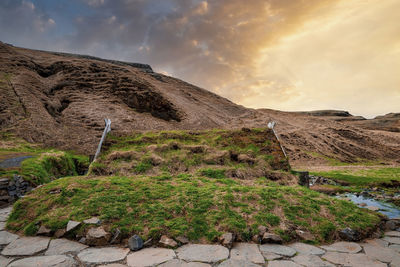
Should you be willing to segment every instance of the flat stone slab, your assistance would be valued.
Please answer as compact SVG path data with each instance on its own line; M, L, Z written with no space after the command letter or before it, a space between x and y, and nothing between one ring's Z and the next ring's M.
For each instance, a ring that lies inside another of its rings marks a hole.
M259 249L257 244L243 243L235 243L233 247L230 252L230 258L235 260L248 261L254 263L260 264L264 264L265 262L264 258Z
M371 240L367 240L364 242L375 246L388 247L389 244L390 243L381 239L369 239Z
M322 260L319 256L311 254L301 254L292 258L293 261L298 264L309 267L333 267L336 266L328 262Z
M0 266L6 266L14 259L12 258L7 258L3 256L0 256Z
M23 237L15 240L5 247L1 253L2 254L6 256L30 256L45 250L48 246L50 240L49 238L41 237Z
M124 259L129 252L129 249L126 249L114 247L106 247L104 248L88 248L82 251L78 254L78 258L83 262L88 263L94 263L98 264L105 263L110 263L120 261Z
M218 267L260 267L260 265L255 264L249 261L243 260L228 259L219 264Z
M0 222L0 231L6 230L5 229L6 225L6 222Z
M264 252L262 254L265 260L270 261L279 259L284 258L282 257L284 256L280 255L274 253Z
M321 255L325 254L325 251L322 249L315 246L298 242L290 245L289 246L294 249L300 254L315 255Z
M263 244L265 245L260 245L260 249L261 253L273 253L285 256L290 257L294 256L296 254L296 250L290 247L281 245L269 244Z
M368 244L362 244L362 246L366 255L371 258L374 259L378 260L382 262L389 263L393 261L396 256L400 258L400 255L395 255L397 254L393 252L393 250L387 247L376 246L366 243Z
M168 261L172 259L176 256L174 251L172 249L160 248L146 248L148 249L143 249L139 251L135 252L132 253L127 256L127 265L130 267L144 267L157 265Z
M188 263L184 261L177 259L173 259L159 265L157 266L160 267L211 267L211 265L209 264L198 262L190 262Z
M357 253L361 251L362 250L361 246L356 243L352 242L337 242L327 246L322 246L320 247L328 251L340 252L349 253Z
M9 214L0 214L0 222L6 222L9 216Z
M332 252L327 252L326 254L322 256L322 258L332 263L347 266L352 266L373 267L387 267L387 264L378 261L370 258L367 255L359 253L359 254L348 253Z
M211 245L193 244L189 244L181 247L176 250L178 257L179 258L186 261L197 261L201 262L212 263L220 261L227 259L229 255L229 251L227 248L220 245Z
M68 256L64 255L53 255L51 256L39 256L26 258L15 261L8 265L8 267L61 267L73 267L78 266L77 262L72 258Z
M14 207L10 206L5 208L0 209L0 214L5 214L9 215L12 211L12 208Z
M0 245L7 245L15 240L19 238L19 236L8 232L6 231L0 231Z
M127 265L125 265L117 263L111 263L113 264L101 265L96 266L98 267L127 267Z
M389 236L382 238L383 240L393 244L400 244L400 238L398 237L387 237Z
M391 232L387 232L386 231L385 236L394 237L400 237L400 232L398 231L389 231Z
M389 245L389 248L398 252L399 254L400 252L400 245L398 244L392 244L394 245Z
M292 261L284 260L276 260L274 261L270 261L267 266L270 267L303 267L303 266L296 263Z
M85 245L78 242L71 241L66 239L54 239L50 241L49 247L45 253L46 256L53 255L60 255L70 253L77 253L89 247Z

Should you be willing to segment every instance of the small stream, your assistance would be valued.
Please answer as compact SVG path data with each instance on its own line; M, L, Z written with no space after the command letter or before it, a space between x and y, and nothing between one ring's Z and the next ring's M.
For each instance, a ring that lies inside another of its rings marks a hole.
M372 198L363 196L362 195L358 196L352 193L348 193L338 196L339 197L345 197L349 199L360 207L365 208L369 206L372 207L376 207L380 209L377 211L387 216L389 219L400 218L400 208L396 206L393 204L381 201L376 200ZM365 203L366 205L365 207L364 205L360 203Z

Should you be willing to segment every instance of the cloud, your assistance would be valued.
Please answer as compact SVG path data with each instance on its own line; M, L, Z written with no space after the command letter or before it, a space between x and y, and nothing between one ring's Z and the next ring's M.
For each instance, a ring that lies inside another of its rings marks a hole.
M0 38L19 45L89 54L110 58L148 63L156 70L163 71L220 94L236 102L252 107L266 107L290 110L337 108L345 109L369 116L395 110L399 104L400 38L397 15L400 10L400 3L395 0L388 0L381 3L362 0L310 0L304 1L282 0L159 0L74 0L69 3L77 9L87 10L79 13L73 10L65 14L74 19L52 16L51 10L41 8L45 4L35 6L31 1L8 1L0 2ZM50 32L65 27L74 28L70 34L54 37Z

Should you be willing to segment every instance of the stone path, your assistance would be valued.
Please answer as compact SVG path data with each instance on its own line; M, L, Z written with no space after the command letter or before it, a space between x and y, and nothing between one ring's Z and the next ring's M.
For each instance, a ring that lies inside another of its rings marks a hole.
M265 244L261 245L246 243L235 243L231 249L218 245L188 244L174 250L163 248L147 248L134 252L126 248L116 247L89 247L80 243L64 239L52 239L45 237L23 237L7 232L3 227L0 231L0 267L87 267L101 266L106 267L144 267L149 266L172 267L257 267L261 266L272 267L321 267L342 266L365 267L400 267L400 230L387 232L383 238L367 240L361 243L345 242L337 242L333 244L319 247L301 243L285 245ZM11 208L0 209L0 221L5 221L11 211Z

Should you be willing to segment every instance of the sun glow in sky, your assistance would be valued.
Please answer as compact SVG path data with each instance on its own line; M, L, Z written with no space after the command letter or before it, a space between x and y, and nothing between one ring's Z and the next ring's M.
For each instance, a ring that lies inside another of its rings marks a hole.
M208 89L247 107L287 110L341 109L357 115L372 117L390 112L400 112L400 0L251 0L247 1L237 0L79 0L2 0L0 4L0 40L23 47L89 54L96 56L151 64L156 71L169 74Z

